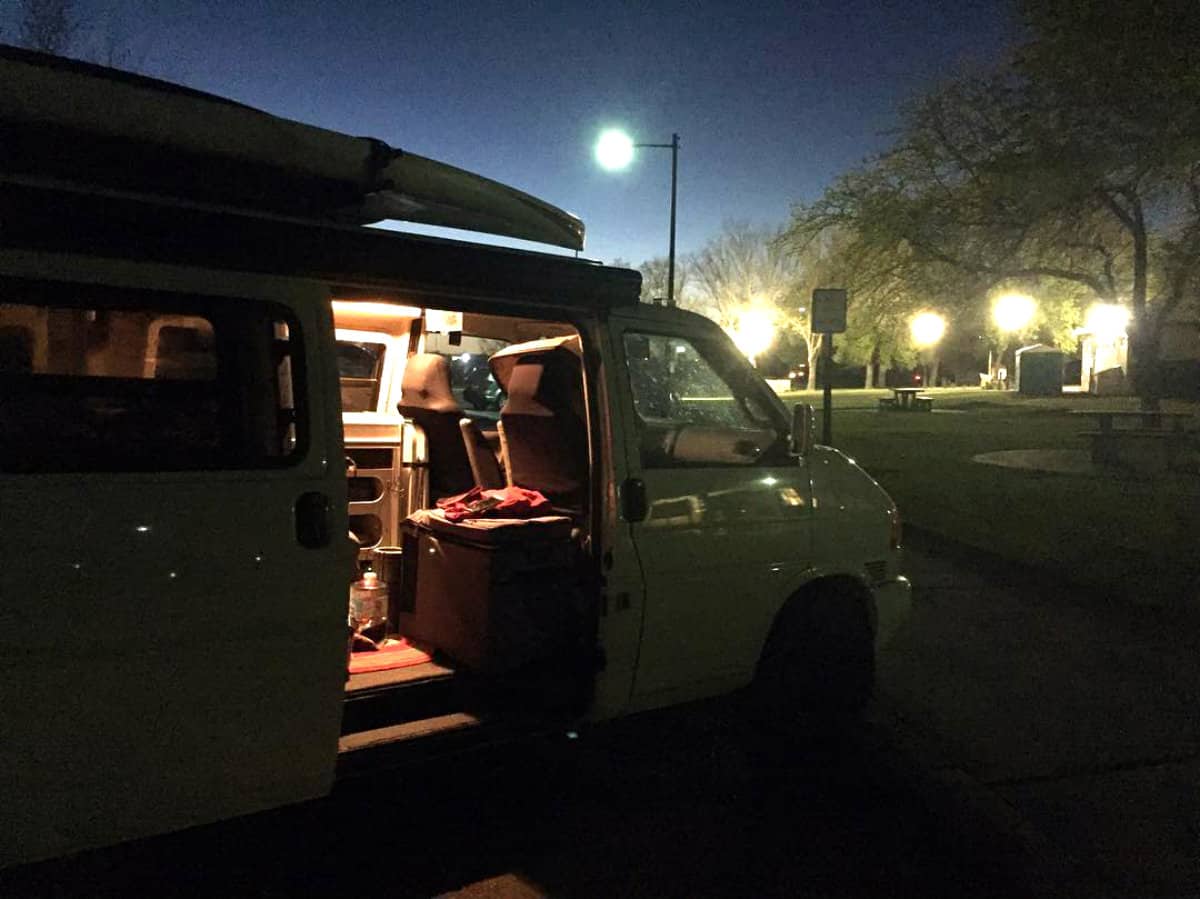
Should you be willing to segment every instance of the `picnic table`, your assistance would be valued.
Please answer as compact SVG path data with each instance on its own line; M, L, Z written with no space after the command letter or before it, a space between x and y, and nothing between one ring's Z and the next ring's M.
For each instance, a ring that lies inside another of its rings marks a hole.
M933 398L921 392L925 388L909 387L892 387L893 398L879 398L880 410L893 409L901 411L929 411L932 407Z
M1080 432L1091 440L1091 458L1094 464L1161 471L1174 468L1182 450L1192 437L1183 425L1194 418L1193 414L1155 410L1072 410L1070 414L1089 416L1096 420L1097 429Z

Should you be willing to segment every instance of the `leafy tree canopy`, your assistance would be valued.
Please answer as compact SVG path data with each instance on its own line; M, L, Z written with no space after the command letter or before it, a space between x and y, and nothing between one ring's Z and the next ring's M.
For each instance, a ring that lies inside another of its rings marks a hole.
M825 240L859 302L858 317L880 337L892 330L897 311L926 306L962 313L1006 284L1034 285L1042 307L1039 328L1061 340L1089 301L1128 303L1134 314L1135 378L1143 395L1153 392L1151 378L1136 379L1139 369L1152 370L1159 327L1196 288L1200 249L1200 4L1187 0L1026 0L1020 7L1027 31L1026 41L993 71L963 74L908 104L895 145L837 180L815 203L796 206L787 240L800 253Z

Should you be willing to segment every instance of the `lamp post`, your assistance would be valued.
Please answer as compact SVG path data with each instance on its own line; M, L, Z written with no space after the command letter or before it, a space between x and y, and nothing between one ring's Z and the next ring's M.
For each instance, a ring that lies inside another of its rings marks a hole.
M636 143L625 133L616 129L611 129L602 133L596 145L595 152L596 159L601 166L610 170L619 170L625 168L632 161L634 148L657 148L670 149L672 154L671 178L670 224L668 266L667 306L675 306L674 284L676 245L677 171L679 144L679 134L673 133L671 143Z
M1013 335L1025 329L1033 319L1037 309L1036 301L1028 295L1016 293L1007 293L996 298L992 306L992 315L995 325L1005 336L1004 344L1001 350L999 366L1004 369L1009 345ZM998 379L1002 386L1007 390L1007 368L1004 377ZM989 378L993 377L991 354L989 350Z
M920 350L932 353L933 349L941 340L946 330L946 322L943 316L933 312L924 312L915 316L910 323L910 334L915 346ZM923 383L924 388L929 386L929 364L922 359L924 368Z

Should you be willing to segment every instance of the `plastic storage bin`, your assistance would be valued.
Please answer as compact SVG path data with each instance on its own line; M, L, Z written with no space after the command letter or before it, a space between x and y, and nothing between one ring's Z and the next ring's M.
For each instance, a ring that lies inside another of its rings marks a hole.
M397 602L400 632L411 640L435 649L469 669L491 673L509 671L576 650L587 623L574 557L570 518L555 516L521 520L485 519L449 522L437 512L423 511L408 518L402 528L404 553L403 584Z

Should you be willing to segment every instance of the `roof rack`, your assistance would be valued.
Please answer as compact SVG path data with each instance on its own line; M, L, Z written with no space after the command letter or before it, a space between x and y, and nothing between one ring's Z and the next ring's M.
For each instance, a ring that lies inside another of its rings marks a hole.
M355 137L289 120L213 95L139 75L0 45L0 173L53 179L83 186L218 205L231 209L296 216L316 221L358 224L398 220L469 230L582 250L585 226L577 217L516 189L455 167L397 149L373 138Z

